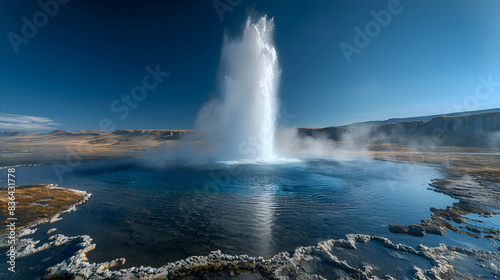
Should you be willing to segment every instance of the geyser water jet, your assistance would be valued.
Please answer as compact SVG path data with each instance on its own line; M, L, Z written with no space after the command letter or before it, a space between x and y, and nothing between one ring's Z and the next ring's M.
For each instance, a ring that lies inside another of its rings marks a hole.
M214 145L216 156L221 160L248 160L260 162L273 162L278 159L275 153L274 142L278 97L278 88L280 73L277 54L273 41L274 21L264 16L255 22L248 18L241 37L235 38L225 37L222 50L220 70L221 78L221 92L220 100L213 100L204 105L199 113L196 126L205 133L208 142Z
M232 158L256 159L264 161L270 161L275 159L274 148L274 139L276 115L277 91L279 76L278 58L272 39L274 24L273 19L269 20L265 17L261 17L256 23L252 23L250 19L247 20L242 37L237 39L225 39L221 60L223 80L223 101L222 105L223 147L226 155Z

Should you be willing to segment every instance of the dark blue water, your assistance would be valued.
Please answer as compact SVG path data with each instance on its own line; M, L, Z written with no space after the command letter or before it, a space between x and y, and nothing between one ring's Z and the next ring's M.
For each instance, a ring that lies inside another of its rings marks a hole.
M430 207L445 208L456 200L428 189L432 179L441 178L443 174L431 167L372 160L362 160L341 162L330 160L311 160L281 165L236 165L216 164L158 169L144 167L138 160L93 161L82 163L63 174L62 181L58 179L51 165L18 168L17 174L18 184L56 183L63 187L85 190L95 195L75 212L63 215L63 220L53 224L41 225L35 237L53 227L59 228L56 233L71 235L89 234L98 246L88 254L90 262L108 261L122 256L127 259L126 266L148 265L157 266L193 255L203 255L217 249L229 254L244 254L268 257L281 251L290 251L299 246L312 245L329 238L342 238L349 233L359 233L382 236L414 246L421 243L434 246L441 242L452 245L471 245L478 248L488 247L487 241L471 241L472 238L451 233L444 237L428 235L423 238L389 233L388 228L389 223L411 224L430 217Z

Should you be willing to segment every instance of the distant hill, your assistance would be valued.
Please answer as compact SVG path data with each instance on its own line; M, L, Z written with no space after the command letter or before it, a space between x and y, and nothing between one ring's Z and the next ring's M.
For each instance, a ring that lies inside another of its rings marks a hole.
M460 112L444 114L433 115L413 117L401 118L391 118L386 120L376 121L370 121L354 123L345 125L339 127L354 127L371 125L372 126L387 124L396 123L403 121L429 121L434 118L439 117L448 116L448 117L468 115L484 113L496 112L500 112L500 108L493 109L481 110Z
M195 131L189 130L167 130L143 129L141 130L118 130L112 133L112 134L116 135L120 135L122 137L132 138L137 137L149 137L156 140L178 140L184 135L193 133Z
M82 130L74 132L63 130L57 130L46 133L39 133L24 131L6 131L0 132L0 137L8 138L14 141L15 139L26 140L27 137L33 141L43 141L47 143L52 143L60 141L71 141L76 140L80 142L86 142L89 144L115 144L146 141L157 141L161 142L166 141L176 141L180 140L182 136L193 133L195 131L185 130L141 129L143 130L118 130L113 132L109 132L100 130Z

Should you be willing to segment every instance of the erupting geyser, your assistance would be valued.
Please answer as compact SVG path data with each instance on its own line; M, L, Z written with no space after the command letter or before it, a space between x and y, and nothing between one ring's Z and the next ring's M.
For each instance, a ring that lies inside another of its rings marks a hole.
M274 140L278 98L277 94L280 72L277 55L273 41L274 21L265 16L254 22L249 18L246 23L243 33L240 38L225 38L221 56L221 84L222 94L219 101L213 100L206 104L200 111L196 125L205 133L209 142L215 145L217 156L224 160L249 160L261 162L274 162L277 158L274 149Z

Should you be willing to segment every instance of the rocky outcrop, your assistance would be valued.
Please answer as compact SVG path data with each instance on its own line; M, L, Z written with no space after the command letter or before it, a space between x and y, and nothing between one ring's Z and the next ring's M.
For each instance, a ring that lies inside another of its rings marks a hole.
M473 111L459 112L443 114L431 115L411 117L401 118L392 118L380 121L370 121L357 123L353 123L348 125L342 127L357 127L370 125L373 126L378 126L386 124L394 124L403 121L429 121L432 119L445 116L450 117L478 114L496 112L500 112L500 108L493 108L495 109L477 110Z
M466 146L494 146L500 144L500 112L492 112L478 114L448 117L446 116L435 117L429 121L401 121L396 123L373 126L339 127L331 127L315 129L307 128L303 128L299 129L299 134L305 136L315 136L322 135L336 141L342 141L348 134L351 139L366 143L393 143L414 144L431 145L436 146L443 145Z
M468 146L472 145L487 146L489 144L487 140L489 134L500 131L500 113L488 113L451 117L436 117L427 122L425 121L404 121L372 128L374 136L381 133L392 141L405 142L417 141L415 137L425 138L435 145L449 145Z

